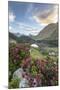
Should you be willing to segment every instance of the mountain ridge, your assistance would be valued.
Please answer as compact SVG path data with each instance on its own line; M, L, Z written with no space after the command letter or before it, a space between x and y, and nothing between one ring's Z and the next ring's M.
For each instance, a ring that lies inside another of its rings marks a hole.
M33 39L38 40L55 40L53 39L57 40L58 38L58 23L52 23L50 24L49 24L40 31L38 35L34 36L32 36Z

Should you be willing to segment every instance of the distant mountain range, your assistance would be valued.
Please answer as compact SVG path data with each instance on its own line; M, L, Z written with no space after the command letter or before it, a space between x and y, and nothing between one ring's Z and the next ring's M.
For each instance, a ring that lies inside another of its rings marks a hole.
M18 35L15 33L16 34L9 32L9 39L12 40L16 40L16 42L21 43L34 43L36 41L34 40L28 36L22 35Z
M20 37L22 35L19 33L14 33L15 36Z
M31 36L20 35L20 33L13 33L9 32L9 39L12 40L16 40L16 42L23 43L34 43L38 42L39 43L43 42L44 44L47 43L55 45L58 45L58 23L52 23L48 25L47 25L44 29L40 31L38 35L34 36L31 35Z

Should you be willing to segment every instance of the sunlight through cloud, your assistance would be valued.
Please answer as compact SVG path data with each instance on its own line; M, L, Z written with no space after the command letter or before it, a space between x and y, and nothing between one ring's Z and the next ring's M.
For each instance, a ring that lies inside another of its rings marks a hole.
M9 22L14 22L16 17L13 13L14 12L9 12Z

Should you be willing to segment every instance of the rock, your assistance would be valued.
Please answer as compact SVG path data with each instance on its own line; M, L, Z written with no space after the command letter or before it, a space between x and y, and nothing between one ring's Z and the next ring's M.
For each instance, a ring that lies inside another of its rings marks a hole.
M13 79L17 79L16 78L20 79L19 84L19 88L22 88L27 87L25 88L29 87L28 83L29 83L27 79L25 78L27 77L23 77L24 72L25 73L22 68L20 68L16 70L13 74Z
M22 76L23 72L24 72L22 68L20 68L16 70L13 74L13 79L19 78L20 79L24 78Z
M28 82L28 80L24 78L20 81L19 86L19 88L28 88L29 87Z

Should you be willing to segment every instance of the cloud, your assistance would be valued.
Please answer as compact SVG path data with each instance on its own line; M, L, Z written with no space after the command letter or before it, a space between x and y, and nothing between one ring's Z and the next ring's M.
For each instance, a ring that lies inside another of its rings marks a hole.
M42 11L37 10L36 14L37 13L38 14L33 15L33 17L36 21L37 22L41 24L45 24L56 23L58 20L58 5L54 5L54 6L49 8Z
M25 29L26 31L30 31L35 30L35 27L33 27L27 24L19 22L18 24L20 29Z
M18 26L13 27L13 25L9 25L9 31L12 32L16 33L19 32L21 34L28 35L32 34L30 35L37 35L40 31L40 30L34 27L28 25L24 23L20 22L18 23L17 21L16 25Z
M30 4L27 9L27 13L30 13L31 12L33 8L33 4Z
M28 34L35 35L36 35L41 31L35 27L33 27L25 23L19 22L18 25L18 29L19 29L21 34L30 35Z
M12 11L9 11L9 22L14 22L16 18L16 17Z
M13 27L9 26L9 30L12 30L12 28Z
M12 32L14 31L14 28L11 26L9 26L9 31Z
M38 34L40 31L36 30L32 30L32 31L25 30L23 34L28 35L34 35L34 36Z
M32 35L36 35L41 31L37 30L34 30L36 31L30 31L30 34Z
M14 33L16 32L16 29L15 31L16 27L14 27L11 25L9 25L9 32L13 32L11 33L15 32Z
M33 4L30 3L28 6L27 11L26 9L25 17L30 14L32 13L33 8Z

